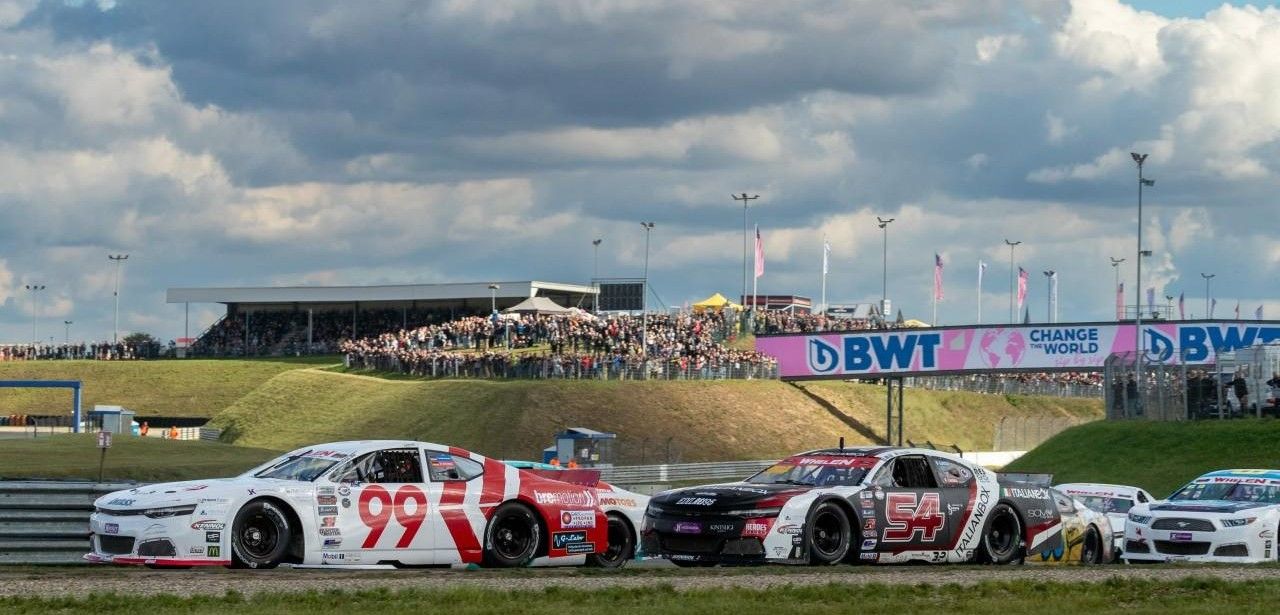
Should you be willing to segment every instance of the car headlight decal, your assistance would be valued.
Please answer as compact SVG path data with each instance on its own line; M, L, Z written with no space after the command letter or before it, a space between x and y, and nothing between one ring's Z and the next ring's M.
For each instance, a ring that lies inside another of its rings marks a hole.
M1129 513L1128 517L1128 521L1133 523L1145 525L1151 521L1152 517L1148 515L1141 515L1134 513Z
M1256 521L1257 517L1246 517L1244 518L1235 518L1221 519L1221 522L1224 527L1240 527L1248 525Z
M193 514L196 508L195 504L190 505L174 506L148 509L143 512L144 516L154 519L189 515Z

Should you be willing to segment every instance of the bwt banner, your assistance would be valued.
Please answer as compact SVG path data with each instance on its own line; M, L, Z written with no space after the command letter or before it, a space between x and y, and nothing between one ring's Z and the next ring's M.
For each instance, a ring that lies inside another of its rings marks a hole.
M1084 323L1080 324L951 327L947 328L778 335L757 337L756 350L778 359L780 376L785 379L858 377L863 376L1030 371L1098 371L1111 354L1135 350L1135 324ZM1280 322L1166 322L1143 323L1147 361L1200 364L1212 362L1217 352L1225 352L1280 340Z

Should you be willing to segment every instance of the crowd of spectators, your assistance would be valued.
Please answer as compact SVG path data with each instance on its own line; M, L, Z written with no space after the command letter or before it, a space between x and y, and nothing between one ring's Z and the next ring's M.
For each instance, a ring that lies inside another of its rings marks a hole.
M311 343L308 347L307 332L309 315L307 311L261 311L230 316L219 320L200 336L192 345L192 354L203 356L239 356L269 354L330 354L339 352L339 342L352 338L354 333L391 331L449 320L453 316L448 310L392 309L371 309L355 313L351 310L325 310L311 312Z
M754 321L754 332L758 334L793 333L806 333L832 331L836 332L866 330L877 328L892 328L895 323L878 324L872 320L840 318L823 314L805 314L782 311L762 311Z
M711 312L643 317L620 315L603 318L581 312L564 315L536 315L467 318L343 342L341 348L349 366L430 375L493 377L560 377L583 378L642 377L697 378L746 377L775 377L777 363L770 357L748 350L737 350L721 343L730 333L731 325L721 313ZM519 349L545 346L543 351L519 352Z
M0 361L43 360L131 360L155 358L161 356L172 348L167 348L156 342L126 342L112 343L108 342L82 343L73 344L32 344L0 345Z

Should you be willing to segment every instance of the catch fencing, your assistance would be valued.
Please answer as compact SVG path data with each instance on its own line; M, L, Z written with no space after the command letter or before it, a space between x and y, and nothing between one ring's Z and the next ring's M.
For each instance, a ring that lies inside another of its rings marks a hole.
M401 373L429 378L527 379L590 380L729 380L778 379L777 363L726 362L715 366L708 365L700 367L686 361L670 360L627 361L623 362L545 358L527 359L509 363L503 356L488 361L482 358L444 357L410 362L391 356L364 356L349 354L344 357L347 368Z
M88 521L95 499L110 492L133 487L134 484L49 481L0 481L0 564L68 564L83 563L82 556L89 551L89 528Z
M601 478L605 481L621 485L640 484L669 483L692 481L704 481L737 480L745 478L777 462L775 460L757 460L751 461L673 464L633 466L617 466L601 469Z
M961 391L1002 395L1025 395L1074 398L1100 398L1104 396L1104 389L1101 382L1095 383L1049 380L1022 380L1015 376L958 375L954 376L909 377L904 379L905 386L930 390Z
M1000 451L1025 451L1030 450L1059 433L1082 422L1078 419L1063 417L1015 417L1005 416L995 426L993 450Z

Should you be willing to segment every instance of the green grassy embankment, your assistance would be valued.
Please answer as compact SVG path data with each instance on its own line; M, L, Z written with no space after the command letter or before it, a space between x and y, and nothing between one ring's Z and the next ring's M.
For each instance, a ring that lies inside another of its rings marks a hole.
M805 385L821 402L790 385L775 381L506 381L389 379L317 370L299 370L279 374L214 417L210 425L225 429L224 438L234 443L281 449L338 438L410 438L454 444L496 456L528 458L550 444L551 434L565 427L580 426L619 433L620 462L631 463L647 462L664 458L668 438L675 458L685 462L769 458L808 448L833 446L842 435L850 445L873 442L834 413L859 421L876 439L883 436L884 393L881 387L839 382ZM1098 418L1102 409L1097 401L1027 398L1013 402L1003 397L968 393L907 390L906 434L913 440L957 445L966 450L989 450L995 423L1003 416L1063 416L1083 421Z
M1188 422L1100 421L1068 429L1047 441L1007 467L1006 471L1054 473L1056 482L1100 482L1141 486L1157 497L1163 497L1195 477L1212 470L1236 468L1280 468L1280 420L1253 420Z
M279 454L275 451L249 447L196 441L173 441L156 438L117 436L105 457L104 476L107 480L133 480L149 482L232 476L243 472ZM100 453L94 435L52 435L28 440L0 439L0 478L75 478L96 480Z
M260 613L307 614L370 612L414 614L439 610L443 604L451 614L506 613L550 614L615 612L619 613L689 614L750 613L805 614L831 612L878 614L941 612L967 614L1044 612L1049 604L1053 613L1124 613L1128 615L1271 613L1280 595L1280 580L1238 582L1193 578L1174 581L1148 581L1117 578L1102 583L1069 583L1026 580L980 583L969 587L957 584L937 585L833 584L806 586L788 585L758 589L736 587L677 590L668 585L601 589L548 588L543 590L499 590L479 588L390 590L282 592L188 597L103 594L80 598L1 597L0 610L24 613L91 612L103 615L145 612L152 615Z
M83 382L82 406L87 412L96 404L120 405L147 416L190 417L207 417L217 413L273 377L285 371L340 362L337 357L305 357L297 358L246 360L84 361L24 361L0 362L0 380L79 380ZM69 412L71 393L64 389L0 389L0 414L60 414Z

